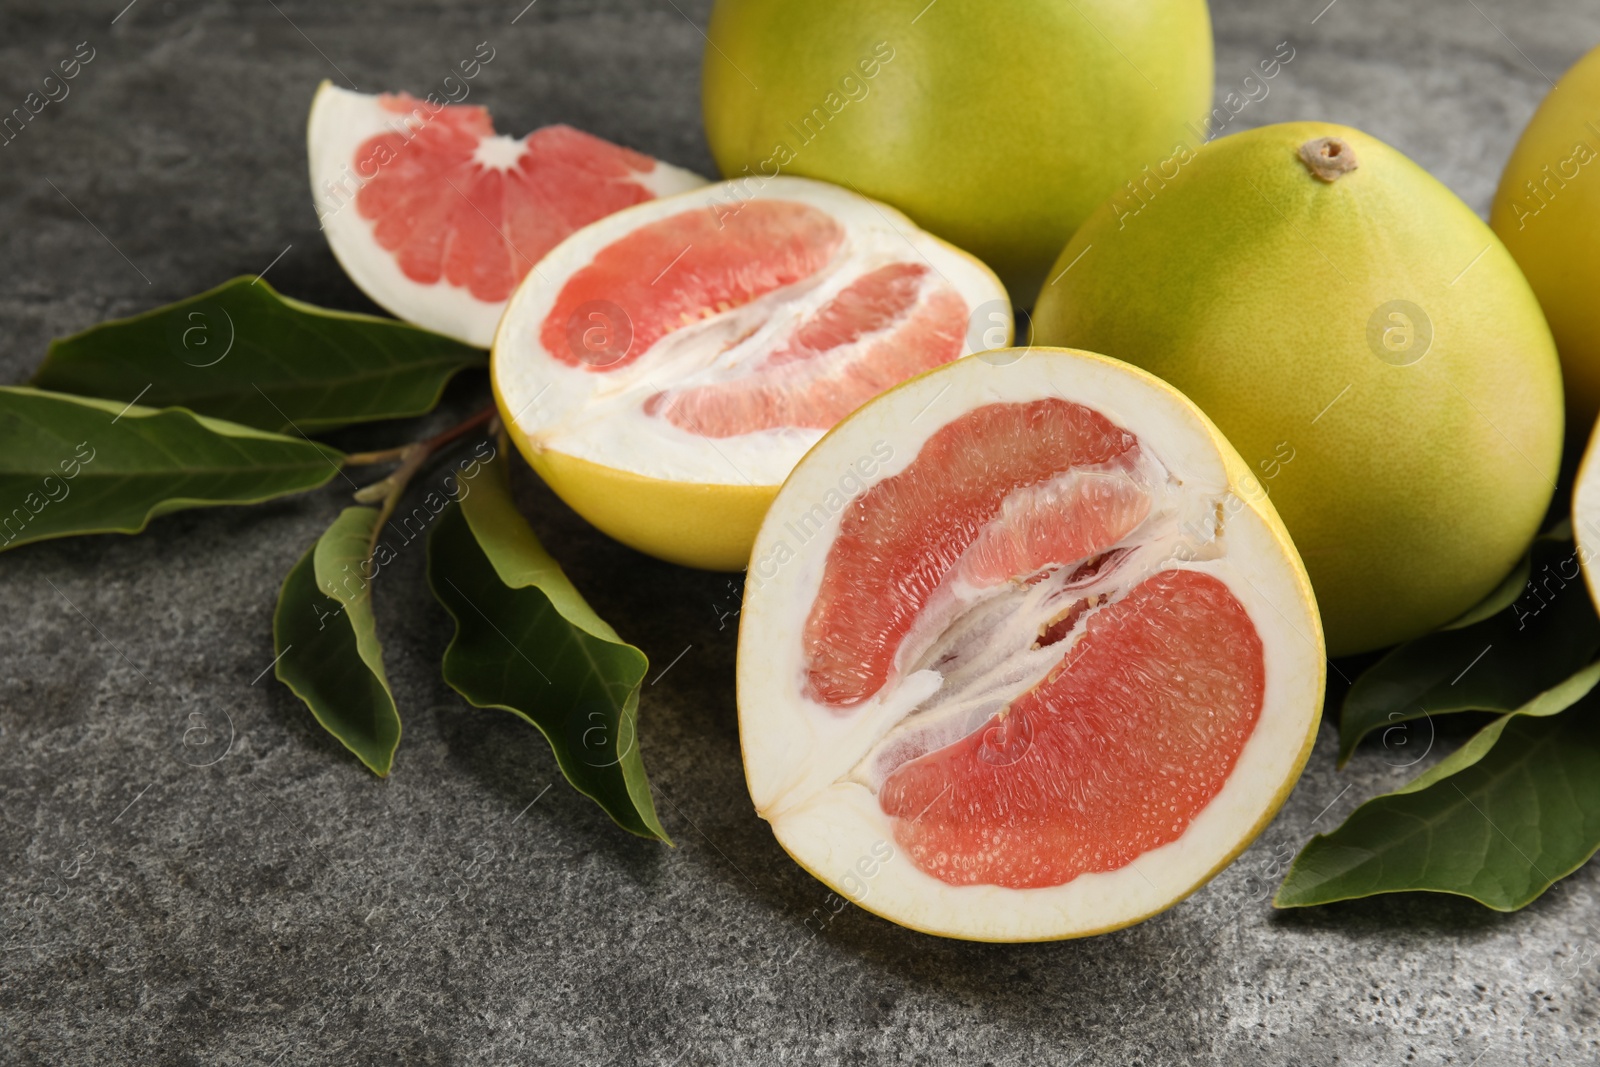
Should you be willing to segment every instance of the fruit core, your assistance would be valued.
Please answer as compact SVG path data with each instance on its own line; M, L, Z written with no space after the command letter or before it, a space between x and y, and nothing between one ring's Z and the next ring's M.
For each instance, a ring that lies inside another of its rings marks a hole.
M1141 854L1176 840L1223 787L1261 714L1266 682L1262 641L1244 605L1205 564L1224 555L1224 502L1182 487L1133 435L1083 404L1053 398L978 407L935 431L908 466L860 493L846 508L803 632L806 697L829 719L871 716L879 740L846 777L873 790L903 852L924 872L949 884L1038 888L1133 864Z

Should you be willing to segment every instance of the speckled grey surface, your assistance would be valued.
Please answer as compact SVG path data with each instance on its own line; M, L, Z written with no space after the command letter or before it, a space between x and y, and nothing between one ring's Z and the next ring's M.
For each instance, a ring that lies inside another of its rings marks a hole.
M1254 848L1207 888L1151 923L1090 941L1004 948L927 939L850 908L833 915L826 890L786 859L746 801L739 765L732 687L736 600L728 579L644 560L591 532L530 479L518 485L524 510L601 612L653 657L641 741L675 851L629 837L563 784L540 737L508 716L469 709L437 677L449 620L424 590L421 552L404 553L375 591L389 668L407 725L393 778L372 779L271 679L270 615L279 578L344 502L333 489L258 509L169 516L139 538L97 537L0 554L0 1063L205 1064L422 1063L1433 1064L1593 1064L1600 1055L1599 865L1592 864L1519 914L1500 916L1454 898L1410 896L1276 915L1266 901L1283 858L1376 789L1403 781L1402 754L1373 748L1336 774L1329 727L1285 810ZM6 0L0 8L0 103L6 111L85 39L96 54L64 98L0 151L0 381L24 379L51 337L264 269L284 292L336 307L367 308L319 237L304 178L303 117L319 79L425 91L484 39L497 50L475 91L509 130L562 119L689 167L710 171L696 101L704 0L543 0L455 6L421 1L170 3L120 0ZM1217 0L1218 89L1225 92L1286 38L1297 55L1238 126L1314 116L1358 125L1402 148L1484 213L1502 162L1547 84L1600 37L1600 9L1587 0ZM445 425L481 399L481 379L455 387L431 425Z

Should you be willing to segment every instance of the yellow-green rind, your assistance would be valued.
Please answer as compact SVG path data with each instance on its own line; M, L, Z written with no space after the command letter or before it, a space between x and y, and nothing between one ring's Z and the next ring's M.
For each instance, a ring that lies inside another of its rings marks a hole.
M493 392L510 438L533 469L566 504L603 533L639 551L679 565L717 571L737 571L745 566L758 528L779 486L719 485L680 482L643 476L540 447L509 416L507 406L496 383Z
M1212 34L1206 0L1097 0L927 4L927 0L718 0L712 10L702 80L705 127L714 158L726 177L790 174L832 181L899 208L921 226L976 254L995 269L1020 305L1033 297L1045 270L1077 225L1114 189L1171 156L1177 144L1202 141L1213 92Z
M1465 205L1402 154L1359 131L1327 123L1292 123L1244 132L1206 144L1142 202L1118 198L1100 207L1064 250L1041 294L1033 320L1035 341L1091 348L1141 366L1172 383L1207 413L1262 475L1313 579L1332 656L1354 653L1416 637L1456 618L1489 592L1527 548L1553 492L1562 442L1561 382L1554 347L1533 294L1505 247ZM1396 300L1420 306L1432 328L1431 348L1418 360L1382 348L1388 308ZM1331 135L1350 144L1360 165L1331 183L1314 177L1297 155L1302 144Z
M553 451L538 451L521 434L515 435L519 447L539 476L571 507L602 532L646 554L679 565L715 571L743 570L762 519L776 494L778 486L724 485L679 482L645 477Z
M1490 224L1522 269L1544 309L1561 358L1570 417L1575 426L1588 426L1600 410L1600 251L1600 47L1585 55L1563 76L1538 108L1508 161L1491 207Z
M1265 523L1291 566L1297 589L1311 609L1307 615L1314 632L1300 636L1320 647L1324 640L1311 581L1284 523L1257 478L1219 429L1195 404L1168 383L1134 365L1090 351L1060 347L1030 346L1024 352L1062 352L1119 368L1170 395L1191 411L1207 430L1227 470L1230 487L1245 506ZM1160 907L1139 915L1096 928L1043 937L1013 938L966 937L904 921L851 896L858 907L891 922L928 935L988 943L1010 943L1071 940L1104 934L1132 926L1165 912L1200 889L1236 859L1264 831L1291 794L1313 750L1321 718L1320 696L1318 709L1308 718L1308 727L1293 767L1260 817L1241 837L1236 846L1202 877ZM803 869L820 882L842 892L834 880L803 861L780 837L777 843ZM865 409L941 368L933 368L893 387L857 411ZM1319 658L1314 692L1325 693L1326 658ZM746 583L740 612L748 614L753 587ZM747 792L752 791L748 763L744 764ZM736 704L742 705L746 694L736 691ZM740 647L740 655L757 654ZM819 449L827 435L812 448ZM836 425L828 434L839 432Z

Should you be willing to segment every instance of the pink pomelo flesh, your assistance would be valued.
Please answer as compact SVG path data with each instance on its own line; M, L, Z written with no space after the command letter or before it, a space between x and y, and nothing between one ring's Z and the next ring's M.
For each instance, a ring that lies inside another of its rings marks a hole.
M783 428L826 429L867 400L900 381L960 356L970 308L954 287L923 263L896 260L844 279L832 277L848 248L848 229L825 210L796 200L754 200L730 212L692 209L650 222L601 248L565 281L539 330L540 345L557 361L597 373L615 372L633 364L664 339L680 330L757 305L741 319L737 334L719 341L707 361L799 307L809 307L793 326L780 330L761 352L707 382L658 389L644 399L642 410L689 433L714 439ZM573 328L588 325L585 309L605 306L622 309L626 325L601 350L576 340Z
M436 110L405 94L379 96L380 106L399 115L429 116L407 135L395 129L366 139L355 151L353 165L357 174L370 175L355 197L360 216L374 223L373 237L393 257L405 277L420 284L448 283L488 303L505 301L532 266L565 237L594 220L656 196L640 179L657 168L654 159L566 126L546 126L518 141L496 135L487 109L457 104Z
M1243 608L1223 583L1207 574L1169 570L1138 585L1129 595L1089 618L1086 631L1053 678L1013 702L1005 718L961 742L899 766L880 791L880 806L896 820L895 838L919 867L945 882L1029 888L1063 884L1083 873L1118 870L1150 850L1175 840L1221 789L1259 719L1265 682L1261 641Z
M540 341L546 350L569 365L609 371L630 365L668 333L680 327L744 305L771 292L806 280L828 264L845 239L845 231L828 213L795 201L757 201L723 216L708 208L688 210L647 224L605 247L567 280L541 328ZM595 361L568 345L569 324L585 305L600 301L612 302L627 314L632 340L626 351L609 360Z
M928 752L905 740L878 755L878 802L905 853L922 871L949 884L1036 888L1063 884L1083 874L1121 869L1149 850L1176 840L1224 786L1262 714L1266 688L1263 642L1244 607L1220 578L1170 561L1149 572L1128 575L1121 595L1072 598L1072 590L1117 572L1151 509L1156 487L1146 484L1138 439L1090 408L1058 398L978 407L935 431L907 467L860 494L847 508L803 632L807 696L837 716L847 716L898 679L917 652L918 623L944 612L962 612L988 592L1064 577L1062 608L1036 636L1035 650L1061 643L1062 657L1049 672L962 738Z
M1014 491L1042 485L1063 472L1113 463L1136 448L1136 439L1087 407L1060 400L984 406L941 428L924 445L910 468L873 486L849 508L830 552L821 590L804 629L808 657L807 694L824 705L842 709L861 703L884 686L902 640L968 547L974 543ZM1089 555L1094 548L1074 525L1054 524L1049 535L1063 561ZM1084 512L1080 521L1093 524L1097 516Z

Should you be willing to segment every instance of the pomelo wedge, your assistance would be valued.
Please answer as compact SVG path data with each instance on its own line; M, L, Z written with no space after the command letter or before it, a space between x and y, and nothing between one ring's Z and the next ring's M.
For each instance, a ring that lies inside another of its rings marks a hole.
M1011 335L1011 307L997 278L977 260L919 229L897 212L838 187L802 179L773 179L754 197L736 182L645 203L608 217L569 237L546 257L513 296L494 344L491 377L506 426L535 469L569 505L610 536L659 558L699 568L742 569L764 512L795 462L838 420L889 386Z
M1159 912L1195 890L1240 852L1269 821L1297 779L1315 737L1325 680L1321 629L1307 574L1261 485L1213 425L1181 394L1147 373L1107 358L1068 349L991 352L925 373L875 399L840 423L795 467L760 528L747 578L738 649L738 707L747 783L756 809L799 864L860 906L915 930L994 942L1064 938L1114 930Z
M313 101L308 128L310 175L319 218L332 250L348 274L370 298L400 318L475 345L488 347L508 297L532 266L565 237L586 224L622 208L705 184L701 177L564 125L545 126L520 139L496 133L487 109L474 105L434 105L403 93L372 95L345 90L323 81Z

